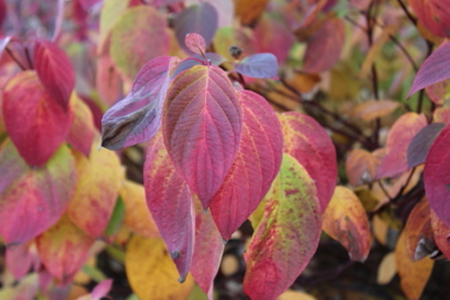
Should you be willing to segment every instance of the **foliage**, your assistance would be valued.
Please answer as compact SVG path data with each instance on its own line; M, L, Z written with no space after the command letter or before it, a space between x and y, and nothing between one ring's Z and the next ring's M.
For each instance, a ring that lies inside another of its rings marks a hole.
M331 279L356 266L372 266L371 278L382 292L419 300L434 268L450 268L437 258L450 259L450 148L450 112L449 108L450 52L450 0L322 0L296 1L274 0L230 1L132 0L41 0L27 3L0 0L1 41L0 156L0 234L5 255L0 293L1 299L100 299L109 293L118 299L275 299L310 299L314 296L290 288L323 297L324 292L314 288L322 281ZM321 252L328 246L349 254L330 271L320 270ZM233 260L238 263L224 285L220 284ZM106 261L115 267L114 272L101 264Z

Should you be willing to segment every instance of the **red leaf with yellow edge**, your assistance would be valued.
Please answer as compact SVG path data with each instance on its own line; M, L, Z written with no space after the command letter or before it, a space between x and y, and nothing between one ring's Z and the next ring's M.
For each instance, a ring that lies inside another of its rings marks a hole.
M194 246L194 216L191 193L188 186L182 177L176 172L168 154L164 147L162 135L159 131L156 136L151 140L147 153L144 166L144 182L147 205L152 215L160 234L163 239L172 258L178 269L180 276L180 281L184 280L188 272L192 258L192 253Z
M433 209L430 209L431 226L433 231L434 240L436 245L438 248L443 254L447 259L450 259L450 245L449 241L450 237L450 227L445 225L437 216Z
M102 148L98 150L94 145L88 159L76 152L74 154L76 160L78 180L73 198L68 208L68 215L75 224L87 234L94 238L98 237L102 234L106 227L113 211L118 193L123 176L123 172L117 155L113 152Z
M73 223L67 215L63 215L59 221L42 234L36 238L36 244L39 256L46 269L56 278L63 283L69 283L75 274L81 267L87 258L89 249L95 240L87 235Z
M289 287L304 269L316 250L318 245L322 225L320 213L320 206L313 180L308 174L307 170L303 167L291 156L284 154L279 173L272 184L271 189L265 197L266 204L264 214L252 238L244 256L247 266L243 286L244 292L252 299L262 299L273 300Z
M63 145L57 150L44 166L36 169L30 169L22 159L10 140L6 140L0 148L0 191L0 233L6 244L22 243L37 236L56 222L63 213L72 197L76 181L75 166L74 161L67 146Z
M167 93L162 122L162 127L165 145L173 163L178 172L183 175L190 188L199 198L205 208L207 208L211 199L221 186L226 175L232 164L239 146L242 122L241 113L238 99L235 91L223 70L215 66L203 66L197 65L175 77Z
M178 275L177 271L161 238L144 238L134 234L127 245L125 255L125 269L128 280L133 291L139 299L165 300L170 299L186 299L189 294L194 282L190 275L187 276L185 281L181 284L177 281Z
M96 131L95 127L92 113L88 105L83 101L77 97L75 92L72 97L71 109L74 113L74 117L67 136L66 139L68 143L78 151L87 157L90 152L94 136L94 132Z
M70 110L66 112L62 107L52 100L40 82L34 71L26 71L17 74L8 82L4 90L2 105L3 114L6 131L21 155L30 166L41 166L49 159L64 140L69 130L73 115Z
M373 181L375 177L378 168L381 162L380 154L384 154L382 149L379 149L371 153L363 149L352 149L348 154L345 165L346 174L350 184L353 186L357 186Z
M211 213L224 239L228 240L232 234L249 216L253 212L269 189L272 181L278 172L281 161L283 143L280 123L267 101L259 95L250 91L240 91L239 95L241 104L243 124L239 148L232 166L226 176L223 184L210 202Z
M409 4L421 23L433 34L442 37L450 37L450 0L408 0Z
M340 55L345 39L345 28L343 20L336 18L325 21L323 25L309 38L304 58L303 71L309 73L320 73L329 69L339 60Z
M404 229L404 236L406 249L408 256L411 261L417 261L431 254L430 252L434 247L433 236L430 217L430 209L427 201L423 199L415 205L409 216Z
M213 300L212 296L214 279L219 268L224 248L224 244L220 234L209 211L205 212L199 200L195 198L194 202L195 212L195 241L191 267L190 268L190 272L201 290L208 295L208 299Z
M336 184L337 168L335 147L325 130L312 117L295 112L288 112L280 115L280 119L282 127L284 139L284 147L283 151L296 159L307 171L315 183L321 207L321 212L324 211L333 193Z
M362 204L352 190L342 186L337 186L329 203L325 211L322 216L323 222L322 228L329 236L338 241L347 249L351 260L356 261L364 261L367 257L370 251L371 235L369 222L366 213Z
M407 299L412 300L419 299L431 273L433 267L434 261L427 257L419 261L413 262L410 260L407 252L405 240L405 234L402 232L398 238L394 253L395 253L395 259L396 267L400 280L400 286Z
M145 191L143 186L128 180L125 180L120 188L119 193L125 206L125 213L123 223L126 226L132 231L144 237L153 238L159 237L158 229L148 209L145 197Z
M169 48L169 32L166 25L165 17L155 9L147 5L140 5L127 9L116 22L111 31L110 52L111 59L115 64L120 72L129 79L134 78L140 69L148 61L162 55L167 55Z
M450 142L450 125L446 125L438 135L432 144L428 152L425 162L425 167L423 173L424 186L427 198L431 207L442 222L448 227L450 227L450 191L449 187L450 179L450 171L448 167L450 163L450 152L448 146Z
M393 124L388 134L385 147L387 152L382 160L377 172L376 178L390 177L394 177L409 169L408 168L407 161L407 148L413 138L421 129L427 125L427 121L425 115L411 112L403 115Z
M36 72L42 84L53 101L54 101L64 109L68 108L69 99L75 84L75 76L69 59L63 51L55 44L50 41L44 40L36 40L33 44L33 61Z

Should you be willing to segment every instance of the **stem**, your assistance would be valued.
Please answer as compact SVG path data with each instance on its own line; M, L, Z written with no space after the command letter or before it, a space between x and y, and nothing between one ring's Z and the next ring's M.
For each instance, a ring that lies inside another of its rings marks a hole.
M402 9L405 13L409 20L417 27L417 19L413 16L411 14L408 10L406 6L402 1L403 0L397 0L398 3Z
M64 16L64 1L66 0L58 0L57 6L58 4L58 10L55 22L55 28L54 33L51 41L56 43L61 33L61 29Z
M401 196L405 190L409 183L412 178L413 175L416 169L416 167L413 167L411 170L411 171L405 183L401 188L397 194L394 198L397 198Z

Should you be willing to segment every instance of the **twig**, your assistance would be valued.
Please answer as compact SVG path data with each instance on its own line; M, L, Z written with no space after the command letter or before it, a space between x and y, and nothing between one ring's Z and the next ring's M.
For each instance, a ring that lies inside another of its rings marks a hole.
M408 10L408 9L402 1L403 0L397 0L398 3L402 9L405 13L408 18L414 25L415 26L417 26L417 19L413 16L411 14Z
M52 42L57 42L61 33L62 24L64 16L64 4L65 0L58 0L57 6L58 4L58 10L55 22L55 26L54 33L52 38Z

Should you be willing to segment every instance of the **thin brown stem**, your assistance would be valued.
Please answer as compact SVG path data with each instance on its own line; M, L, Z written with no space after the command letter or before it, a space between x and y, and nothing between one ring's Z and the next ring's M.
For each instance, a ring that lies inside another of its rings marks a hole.
M397 0L398 3L402 9L405 13L408 18L414 25L415 26L417 26L417 19L411 14L406 6L402 1L403 0Z

